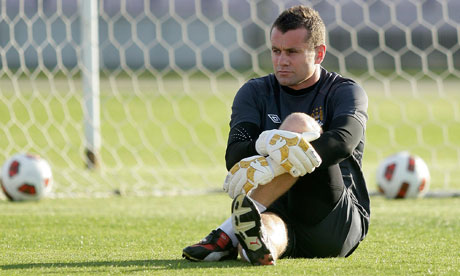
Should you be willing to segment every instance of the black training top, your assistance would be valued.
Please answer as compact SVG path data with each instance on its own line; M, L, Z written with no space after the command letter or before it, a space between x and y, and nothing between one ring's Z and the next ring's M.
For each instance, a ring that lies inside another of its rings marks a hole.
M313 117L322 127L324 131L320 138L311 143L321 157L323 162L319 169L339 163L345 185L351 189L357 201L361 214L369 221L370 211L370 201L364 177L361 169L365 138L365 132L367 117L368 98L364 90L352 80L321 68L321 75L319 81L313 86L300 90L294 90L280 85L273 74L258 78L252 79L243 85L237 93L233 102L229 137L226 155L227 168L229 169L237 162L243 158L258 154L255 149L255 141L263 130L277 129L285 118L293 112L303 112Z

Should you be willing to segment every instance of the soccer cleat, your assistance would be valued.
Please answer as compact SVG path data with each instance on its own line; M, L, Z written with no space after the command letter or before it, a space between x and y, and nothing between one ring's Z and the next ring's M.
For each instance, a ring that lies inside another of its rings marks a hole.
M183 249L183 257L191 261L214 261L233 260L237 258L237 248L232 246L232 242L230 238L225 232L219 228L212 231L208 236L203 239L198 243L187 247Z
M259 212L251 199L243 194L239 194L232 202L232 222L235 233L241 245L244 249L249 260L253 265L274 265L275 263L270 250L268 241L265 233L265 229L261 223L261 218Z

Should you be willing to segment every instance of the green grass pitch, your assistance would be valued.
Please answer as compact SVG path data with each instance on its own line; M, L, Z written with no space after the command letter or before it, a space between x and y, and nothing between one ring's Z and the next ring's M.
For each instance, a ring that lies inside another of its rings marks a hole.
M310 259L280 259L275 267L253 267L240 261L193 263L180 258L182 248L199 240L230 215L230 199L224 194L210 194L198 196L151 197L127 197L91 199L50 199L39 202L21 203L0 202L1 233L0 238L0 274L5 275L207 275L252 275L256 274L271 275L460 275L460 240L458 234L460 230L460 198L408 200L390 201L380 197L372 197L373 212L368 236L350 258Z

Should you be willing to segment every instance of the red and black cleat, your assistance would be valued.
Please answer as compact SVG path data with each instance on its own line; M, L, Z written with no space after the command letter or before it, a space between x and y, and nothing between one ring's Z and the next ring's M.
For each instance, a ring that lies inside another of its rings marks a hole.
M214 230L206 237L198 243L187 247L183 249L183 257L191 261L214 261L233 260L237 258L237 251L236 247L233 247L232 242L228 235L220 229Z

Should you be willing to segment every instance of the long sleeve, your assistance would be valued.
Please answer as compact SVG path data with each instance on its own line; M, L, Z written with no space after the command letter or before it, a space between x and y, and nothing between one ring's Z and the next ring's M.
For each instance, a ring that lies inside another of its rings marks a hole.
M244 122L236 125L230 129L228 143L225 156L227 170L230 170L232 166L244 158L258 154L255 148L255 144L256 140L261 132L258 126L252 123Z

